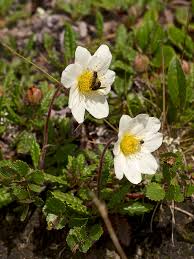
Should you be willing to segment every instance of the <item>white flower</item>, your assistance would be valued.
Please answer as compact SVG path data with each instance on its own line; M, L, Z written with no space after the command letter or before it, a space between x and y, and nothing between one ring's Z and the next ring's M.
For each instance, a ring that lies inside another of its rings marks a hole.
M115 156L114 161L115 174L118 179L122 179L124 174L128 180L134 184L137 184L141 182L142 178L141 174L154 174L158 168L158 164L155 157L150 153L156 150L161 146L163 137L162 133L157 132L159 131L161 124L158 118L150 117L146 114L140 114L133 118L127 115L123 115L120 120L119 127L118 141L115 143L113 152Z
M93 55L85 48L78 46L75 52L75 63L68 65L62 73L61 82L66 88L70 88L69 102L69 106L75 119L76 119L78 123L82 123L84 121L85 109L94 117L99 119L107 117L109 113L109 108L106 95L111 91L111 85L114 81L115 77L115 72L108 69L112 60L112 56L110 51L107 45L101 45Z

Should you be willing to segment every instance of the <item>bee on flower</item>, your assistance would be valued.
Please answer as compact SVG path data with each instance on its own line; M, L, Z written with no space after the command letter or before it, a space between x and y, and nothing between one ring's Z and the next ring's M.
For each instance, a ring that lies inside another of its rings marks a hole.
M71 110L74 117L78 123L82 123L84 121L85 109L93 116L98 119L104 118L108 116L109 112L109 108L107 100L107 94L110 92L112 83L114 82L115 76L115 72L109 69L110 64L112 59L112 56L108 46L106 45L101 45L93 55L85 48L78 46L75 52L75 63L68 65L62 73L61 80L62 84L67 88L70 88L69 101L68 105Z
M115 143L113 152L115 157L114 158L114 165L116 177L119 179L122 179L124 174L131 183L136 184L140 183L142 179L141 174L155 174L158 168L158 164L155 158L151 153L158 149L162 143L163 137L162 133L158 132L161 125L160 120L154 117L150 117L146 114L140 114L133 118L127 115L123 115L120 120L119 126L118 141Z

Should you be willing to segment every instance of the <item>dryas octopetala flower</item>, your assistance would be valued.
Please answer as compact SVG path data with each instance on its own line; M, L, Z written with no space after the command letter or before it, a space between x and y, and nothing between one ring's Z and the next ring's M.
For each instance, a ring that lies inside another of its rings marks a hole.
M93 55L85 48L78 46L75 52L75 63L68 65L62 73L61 82L66 88L70 88L69 101L69 105L68 105L71 110L74 117L78 123L82 123L84 120L85 109L94 117L99 119L107 117L109 113L109 108L106 95L110 92L111 86L115 78L115 72L109 69L112 57L111 53L107 45L101 45Z
M127 115L123 115L120 120L119 127L118 141L115 143L113 152L115 156L114 161L115 174L118 179L122 179L124 174L131 183L136 184L140 183L142 179L141 174L154 174L158 168L158 164L155 158L151 153L159 148L162 143L163 136L162 133L157 132L159 131L161 125L160 120L154 117L150 117L146 114L140 114L133 118Z

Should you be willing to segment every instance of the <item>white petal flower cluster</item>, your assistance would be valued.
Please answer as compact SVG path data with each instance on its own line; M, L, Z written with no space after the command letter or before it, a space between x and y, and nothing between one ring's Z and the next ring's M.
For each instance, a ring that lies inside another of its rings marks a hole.
M114 160L115 174L118 179L122 179L124 174L128 180L134 184L137 184L141 182L142 178L141 174L154 174L158 168L158 164L155 157L150 153L156 150L161 146L163 137L162 133L158 132L160 128L161 124L158 118L151 117L146 114L140 114L133 118L127 115L123 115L120 120L119 127L118 141L115 144L113 152L115 156Z
M93 55L85 48L78 46L75 53L75 63L68 65L62 73L61 82L66 88L70 88L69 101L69 107L71 110L74 117L78 123L82 123L84 121L85 109L93 116L99 119L107 117L109 113L109 108L107 100L107 94L111 91L111 86L115 79L115 72L109 69L112 58L111 53L107 45L101 45ZM159 120L146 114L140 114L133 118L127 115L123 115L120 120L119 128L118 141L115 143L113 152L115 156L114 161L115 174L118 179L122 179L124 175L131 183L136 184L140 183L142 179L142 174L154 174L158 168L158 163L151 153L159 148L162 143L163 135L157 131L159 131L161 124Z
M62 73L61 82L66 88L70 88L69 103L69 107L71 110L74 117L78 123L82 123L84 121L85 109L93 116L98 119L104 118L108 116L109 112L109 108L107 100L107 94L110 92L112 83L114 82L115 76L115 72L109 69L110 64L112 59L112 55L107 45L101 45L93 55L85 48L78 46L75 53L75 63L68 65Z

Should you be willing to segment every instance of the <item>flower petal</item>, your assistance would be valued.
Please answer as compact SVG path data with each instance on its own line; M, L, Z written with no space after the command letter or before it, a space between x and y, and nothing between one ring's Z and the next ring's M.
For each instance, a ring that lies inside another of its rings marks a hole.
M116 157L117 154L118 156L120 152L120 141L119 140L114 144L113 153Z
M98 92L98 93L102 95L106 95L110 92L112 83L114 82L115 78L115 72L111 70L108 70L105 75L101 76L99 76L99 79L101 83L101 88L103 89L99 89Z
M119 133L120 131L123 132L127 131L130 127L132 120L133 122L133 117L132 119L129 115L122 115L121 119L120 117L119 128Z
M75 90L74 91L72 90L71 98L69 98L69 108L71 108L71 111L75 119L78 123L82 123L84 121L85 109L85 105L83 95L82 97L79 93L79 91Z
M108 46L106 45L101 45L94 54L91 58L89 64L88 63L88 68L99 73L100 76L104 75L107 71L110 65L112 59L112 55L110 51Z
M73 116L78 123L82 123L84 120L85 110L85 106L83 101L80 102L76 105L71 108L71 113L72 111Z
M145 137L144 140L144 144L142 146L142 150L147 150L149 152L153 152L159 148L161 146L163 138L163 134L161 133L157 133L155 134L148 136L150 137Z
M77 82L77 79L79 75L80 75L82 71L82 67L78 64L72 64L68 65L62 73L61 79L61 83L67 88L69 88Z
M138 160L137 160L139 164L140 172L144 174L155 174L158 168L158 164L155 158L152 154L148 153L141 153L139 154L138 155Z
M80 46L79 45L76 49L75 54L75 63L77 63L83 67L85 69L86 69L90 60L91 56L90 52L87 49Z
M108 116L109 112L109 108L108 103L105 96L100 95L96 96L98 95L94 96L86 97L86 110L93 116L98 119L104 118Z
M123 175L126 170L126 159L123 155L122 153L119 155L114 157L114 168L116 176L117 179L121 180L123 177Z
M80 98L79 94L80 95L77 85L75 84L76 85L72 85L71 89L70 87L69 95L69 99L68 106L70 109L74 106L78 104L79 101L80 103Z
M125 173L126 178L131 182L131 183L136 184L140 183L142 179L139 167L138 160L137 162L136 158L128 158L127 161L127 171Z

